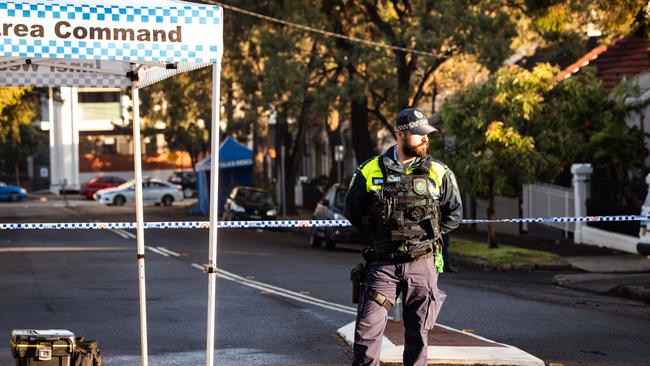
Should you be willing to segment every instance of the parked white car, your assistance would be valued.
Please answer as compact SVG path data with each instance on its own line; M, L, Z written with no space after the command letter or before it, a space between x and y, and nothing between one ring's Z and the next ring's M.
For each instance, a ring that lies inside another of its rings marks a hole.
M164 206L171 206L174 201L183 201L183 194L180 186L172 184L156 179L145 179L143 182L143 202L148 203L161 204ZM130 180L119 186L100 190L93 195L94 199L103 204L121 206L127 203L135 203L135 180Z

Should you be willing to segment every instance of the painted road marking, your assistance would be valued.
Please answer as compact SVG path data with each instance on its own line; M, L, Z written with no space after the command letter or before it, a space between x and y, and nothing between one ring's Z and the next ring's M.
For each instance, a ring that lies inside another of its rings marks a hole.
M85 252L108 251L120 251L133 250L129 247L35 247L26 247L6 247L0 248L0 253L27 253L50 252Z
M352 315L356 315L356 308L342 305L327 301L279 287L249 279L221 269L217 269L217 275L221 278L249 287L257 289L266 293L271 293L282 297L336 311ZM194 262L191 266L203 271L204 267Z
M145 248L153 252L166 257L170 257L170 255L154 247L148 246L147 246Z
M156 248L161 251L175 257L179 257L182 255L178 253L177 253L166 248L165 247L157 246Z
M122 230L116 229L109 229L110 231L123 238L127 239L130 238L121 231Z

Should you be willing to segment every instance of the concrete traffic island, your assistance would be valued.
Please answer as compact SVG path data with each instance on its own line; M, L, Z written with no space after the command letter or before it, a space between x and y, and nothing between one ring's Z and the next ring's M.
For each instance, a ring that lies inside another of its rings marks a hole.
M545 366L543 361L515 347L493 341L479 336L442 325L436 324L435 328L429 332L428 365L447 365L518 366ZM381 354L381 364L386 366L397 365L402 365L402 360L404 337L403 322L389 320L384 335ZM353 343L355 322L351 322L337 330L337 334L351 347Z

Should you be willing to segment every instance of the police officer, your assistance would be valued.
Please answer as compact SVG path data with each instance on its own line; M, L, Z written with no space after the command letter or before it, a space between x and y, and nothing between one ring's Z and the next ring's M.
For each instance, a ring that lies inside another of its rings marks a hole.
M442 233L447 233L458 226L462 215L462 203L454 175L447 166L427 155L429 133L437 131L421 111L410 107L398 113L395 124L397 144L386 151L383 155L374 157L359 166L352 180L346 200L345 215L355 228L364 234L373 245L362 252L366 263L365 286L358 307L353 350L353 365L379 365L381 343L387 320L388 311L398 296L403 295L403 314L405 333L404 365L427 365L427 333L433 326L445 296L444 292L437 288L438 270L436 266L442 267L440 250Z

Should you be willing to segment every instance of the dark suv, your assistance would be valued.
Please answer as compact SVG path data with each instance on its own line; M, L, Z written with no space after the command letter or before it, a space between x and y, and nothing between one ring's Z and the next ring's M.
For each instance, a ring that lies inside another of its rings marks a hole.
M189 198L195 196L197 189L197 176L195 172L191 171L178 170L173 172L171 176L168 178L168 182L177 185L181 186L184 198Z
M345 203L345 199L348 190L347 186L337 183L332 186L325 194L323 198L317 205L314 211L312 218L316 220L345 220L343 213ZM361 236L357 230L352 227L312 227L310 234L310 244L314 247L319 247L324 243L327 250L335 250L337 242L342 242L363 243Z
M277 216L277 210L276 205L272 196L268 191L256 187L240 186L234 187L226 200L223 210L223 220L275 220Z

